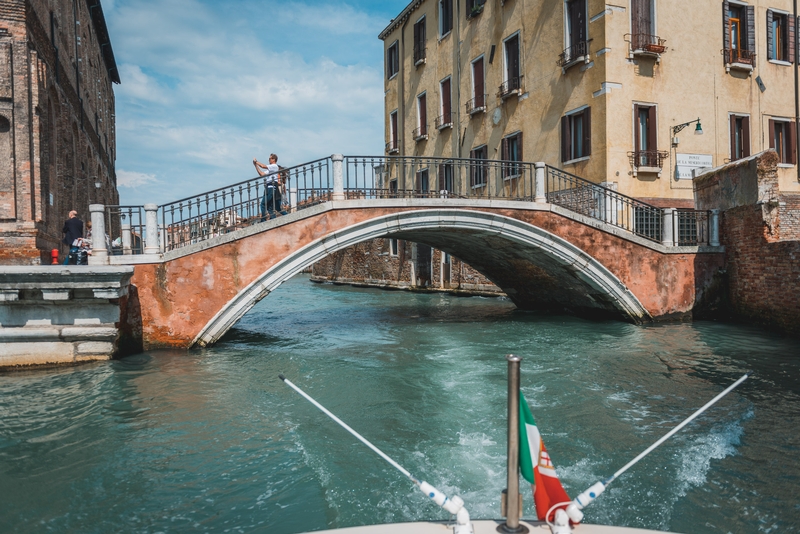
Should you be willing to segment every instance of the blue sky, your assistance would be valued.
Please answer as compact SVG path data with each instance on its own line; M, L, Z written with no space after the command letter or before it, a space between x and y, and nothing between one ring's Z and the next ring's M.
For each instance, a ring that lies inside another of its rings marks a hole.
M266 161L270 152L278 153L281 165L290 166L336 153L363 155L383 153L383 46L377 35L407 4L408 0L292 1L251 0L103 0L103 6L122 83L116 87L117 175L121 204L164 203L256 176L251 158Z

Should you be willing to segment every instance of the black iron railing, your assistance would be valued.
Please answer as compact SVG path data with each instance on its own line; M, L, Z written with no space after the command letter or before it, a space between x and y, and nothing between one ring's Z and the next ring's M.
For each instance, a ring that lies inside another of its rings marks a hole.
M561 53L557 62L557 66L565 67L586 57L589 51L589 41L583 41L567 48Z
M518 94L522 92L522 82L523 76L509 78L509 79L499 86L498 92L497 94L499 98L503 99L515 94Z
M452 113L448 112L436 118L434 122L436 130L438 130L453 126Z
M466 112L470 115L485 111L486 107L487 94L482 94L484 95L479 95L468 101L465 106L466 108Z
M390 154L398 151L399 149L397 140L392 140L388 142L387 142L385 146L385 151Z
M105 229L111 243L111 249L110 254L114 255L131 254L144 254L145 222L144 206L126 205L107 205L105 209ZM124 233L128 234L123 240Z
M413 138L416 140L420 140L427 139L428 133L428 125L424 124L419 126L413 130Z
M752 51L740 49L723 49L722 52L725 58L725 62L728 64L740 64L752 66L755 64L756 53Z
M663 39L658 36L644 33L639 33L635 34L629 34L631 50L634 52L644 52L652 54L663 54L666 50L666 39Z
M426 57L426 49L424 46L414 45L413 55L415 66L425 61Z
M647 167L654 168L662 168L664 160L668 157L668 151L648 150L636 151L628 152L628 156L632 166L635 168Z

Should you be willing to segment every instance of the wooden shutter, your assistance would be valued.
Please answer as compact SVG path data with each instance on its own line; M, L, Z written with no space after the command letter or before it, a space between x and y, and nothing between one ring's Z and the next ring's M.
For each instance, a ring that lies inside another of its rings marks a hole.
M788 16L788 35L786 40L788 52L787 56L790 63L795 63L796 32L796 22L794 17Z
M742 117L742 158L748 157L751 155L750 148L750 123L749 117Z
M570 158L570 123L569 116L563 116L561 120L561 158L562 162L567 162Z
M640 143L641 135L640 129L639 106L638 104L635 104L633 114L635 127L634 130L634 151L638 153L641 149Z
M730 123L729 127L730 131L730 160L733 161L737 159L736 148L736 121L737 117L734 115L730 115L729 118Z
M769 119L768 123L769 141L769 148L776 149L775 142L775 122L773 119Z
M653 32L651 5L651 0L632 0L631 20L632 24L632 30L635 35L640 34L651 35Z
M776 59L773 51L774 47L775 37L773 29L773 22L774 18L772 9L767 9L767 59Z
M754 54L756 50L755 31L755 7L750 5L746 7L746 27L747 35L746 42L748 51ZM753 65L755 68L755 55L753 58Z
M483 58L481 58L473 63L474 92L475 100L475 107L484 107L484 75Z
M591 155L591 108L587 107L583 112L584 116L584 153L580 156L587 156Z
M451 122L450 114L451 112L451 79L449 78L443 82L441 86L442 96L442 107L443 123L446 124Z
M445 190L444 169L445 165L443 164L439 164L438 169L438 190L440 191Z
M517 162L518 161L524 161L523 152L523 136L522 132L521 132L517 134L518 154Z
M648 109L648 123L647 125L648 129L647 134L648 150L652 150L654 151L658 149L657 140L657 118L656 113L657 109L656 106L650 106Z
M796 122L786 123L785 128L788 128L787 136L788 148L788 163L793 164L797 164L797 135Z
M503 138L501 142L501 160L505 161L510 159L509 152L509 139L507 138Z
M420 128L420 135L427 135L427 127L426 94L424 93L418 97Z
M520 87L519 83L520 69L520 55L519 36L516 36L506 42L507 68L507 80L509 83L509 89L516 89Z
M730 28L730 20L729 11L730 7L728 1L723 1L722 5L723 13L723 47L726 51L731 49ZM725 65L729 62L728 51L723 56Z

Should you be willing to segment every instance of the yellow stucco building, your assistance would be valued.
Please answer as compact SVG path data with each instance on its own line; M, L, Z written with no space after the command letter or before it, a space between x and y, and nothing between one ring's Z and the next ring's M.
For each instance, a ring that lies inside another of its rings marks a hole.
M691 207L693 169L717 166L774 147L781 157L780 188L786 192L799 192L795 111L796 27L791 0L721 1L713 0L620 0L612 4L597 0L413 0L380 34L385 50L385 129L387 155L543 162L597 183L605 183L619 192L660 206ZM440 171L438 185L432 173L430 189L447 189ZM473 189L483 185L467 175Z

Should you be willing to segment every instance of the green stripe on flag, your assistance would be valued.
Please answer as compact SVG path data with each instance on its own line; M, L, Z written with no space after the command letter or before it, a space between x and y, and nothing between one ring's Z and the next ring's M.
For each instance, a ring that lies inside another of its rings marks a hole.
M519 463L521 474L529 483L534 484L534 456L538 456L538 451L531 451L528 438L527 425L535 427L536 424L528 405L521 390L519 396L520 400L520 421L519 444Z

